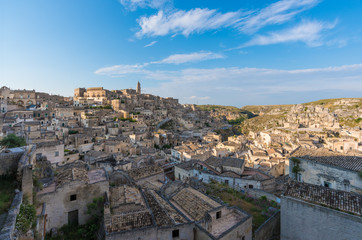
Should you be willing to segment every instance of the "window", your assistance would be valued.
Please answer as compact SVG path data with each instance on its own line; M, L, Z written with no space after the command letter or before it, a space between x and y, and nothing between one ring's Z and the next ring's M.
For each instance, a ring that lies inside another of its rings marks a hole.
M59 152L57 150L55 153L55 157L59 156Z
M324 187L331 188L331 183L326 181L324 181Z
M216 219L222 218L221 217L221 211L217 211L219 212L216 212Z
M343 150L343 146L340 146L340 150Z
M249 185L249 189L253 189L253 185Z
M173 230L172 233L172 238L178 238L179 236L179 230L177 229L178 230Z
M229 185L227 184L229 184L229 180L225 180L225 184Z
M70 196L70 201L75 201L77 199L77 195L75 194L74 194Z

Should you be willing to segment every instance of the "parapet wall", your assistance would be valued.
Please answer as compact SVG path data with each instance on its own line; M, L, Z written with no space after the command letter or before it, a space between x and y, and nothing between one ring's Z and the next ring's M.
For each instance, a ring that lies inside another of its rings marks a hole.
M357 215L350 214L308 202L295 198L287 196L281 196L281 240L302 240L306 239L310 240L329 239L327 240L354 239L361 239L362 233L362 217Z
M0 153L0 176L5 175L9 175L15 173L16 173L18 165L19 160L24 153L25 152L17 152L15 153Z
M14 239L15 227L16 222L16 218L20 210L20 205L22 204L23 196L23 192L18 191L15 196L13 200L12 204L6 218L5 223L3 227L0 231L0 240L10 240Z

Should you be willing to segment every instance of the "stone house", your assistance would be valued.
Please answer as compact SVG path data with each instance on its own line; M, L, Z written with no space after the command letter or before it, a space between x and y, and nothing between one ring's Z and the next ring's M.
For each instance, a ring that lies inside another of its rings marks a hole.
M362 157L358 156L350 156L333 152L327 149L309 149L299 148L291 154L291 157L289 163L289 169L290 177L298 181L340 190L356 192L362 194L362 180L358 173L362 171ZM296 171L297 168L300 171Z
M40 142L36 144L36 149L35 154L40 154L47 157L48 160L53 166L57 164L58 163L62 163L64 160L64 144L59 141L51 141L49 142Z
M57 168L57 173L54 182L37 193L37 201L41 204L43 204L43 210L47 216L45 225L46 227L45 232L49 232L53 228L59 228L66 224L85 224L90 217L86 212L87 210L87 204L91 203L94 198L104 197L109 189L109 184L106 173L103 169L96 169L88 171L86 165L80 162L77 162L72 164L68 164L61 167Z

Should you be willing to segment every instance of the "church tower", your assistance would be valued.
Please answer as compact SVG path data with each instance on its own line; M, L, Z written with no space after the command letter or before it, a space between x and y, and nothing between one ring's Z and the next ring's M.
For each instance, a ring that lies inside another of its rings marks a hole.
M138 81L136 90L137 94L141 94L141 85L139 81Z

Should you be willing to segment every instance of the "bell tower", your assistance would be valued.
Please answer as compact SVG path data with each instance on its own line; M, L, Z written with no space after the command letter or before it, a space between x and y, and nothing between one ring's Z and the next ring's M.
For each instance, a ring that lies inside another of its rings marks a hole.
M141 94L141 85L139 81L138 80L136 91L137 94Z

